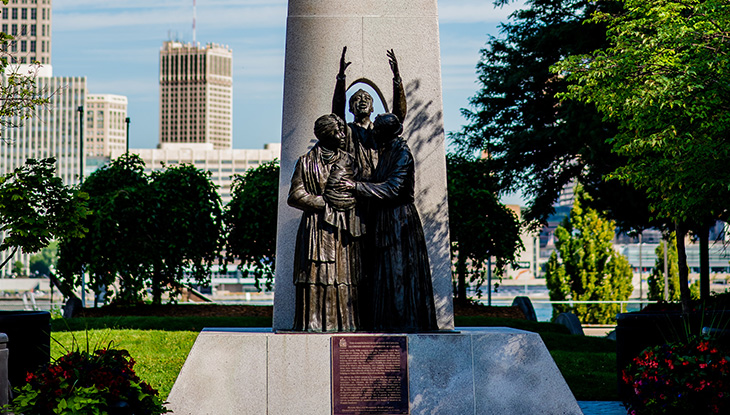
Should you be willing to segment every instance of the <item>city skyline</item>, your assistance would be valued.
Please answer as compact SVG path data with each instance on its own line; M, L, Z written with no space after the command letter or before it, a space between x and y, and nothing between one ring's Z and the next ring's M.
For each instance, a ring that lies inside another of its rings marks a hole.
M87 76L89 93L120 94L129 98L130 148L154 148L159 140L159 52L165 40L192 41L193 2L189 0L161 0L153 4L140 0L115 1L103 0L56 0L53 5L53 68L55 76ZM217 43L229 47L234 52L233 73L234 92L233 115L233 148L262 148L263 144L280 141L284 55L287 1L237 0L198 0L197 5L197 41L202 44ZM521 1L504 8L494 8L491 2L480 0L440 0L439 5L443 88L446 131L457 131L464 122L459 112L477 90L475 67L488 35L498 35L497 25L521 5ZM337 63L333 62L333 88Z

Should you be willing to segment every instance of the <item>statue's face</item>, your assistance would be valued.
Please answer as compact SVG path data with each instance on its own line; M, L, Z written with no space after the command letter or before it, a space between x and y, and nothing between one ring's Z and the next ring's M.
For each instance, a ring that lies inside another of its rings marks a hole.
M344 147L346 134L345 133L344 126L339 121L337 124L333 124L330 128L328 128L323 136L319 140L322 146L332 150Z
M366 115L370 116L373 111L373 99L371 95L363 90L359 90L351 97L350 102L350 112L357 117L359 115Z

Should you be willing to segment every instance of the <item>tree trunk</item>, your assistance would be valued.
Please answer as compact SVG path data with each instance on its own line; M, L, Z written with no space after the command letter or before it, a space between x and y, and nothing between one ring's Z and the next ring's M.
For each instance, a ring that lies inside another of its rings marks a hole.
M153 297L152 299L152 303L157 305L161 304L161 300L162 290L160 285L162 280L161 276L161 272L159 271L159 267L155 267L153 272L152 293Z
M675 221L676 238L676 242L678 257L679 278L680 292L680 299L682 306L683 313L688 313L690 309L690 298L691 296L688 281L688 270L686 253L685 248L685 237L687 232L683 224Z
M702 226L699 230L698 234L699 240L700 277L700 299L704 301L709 300L710 286L709 252L709 227Z
M457 291L456 302L463 305L467 303L466 286L466 275L467 271L466 258L462 259L462 255L458 255L456 271L457 273Z

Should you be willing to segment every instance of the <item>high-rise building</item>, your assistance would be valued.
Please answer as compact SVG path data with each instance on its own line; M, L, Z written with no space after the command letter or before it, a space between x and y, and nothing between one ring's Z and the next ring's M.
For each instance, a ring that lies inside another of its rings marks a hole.
M122 152L126 151L126 131L127 105L128 101L126 96L107 94L88 94L85 107L86 117L84 126L86 147L85 152L87 157L110 157L113 151Z
M51 157L56 159L56 174L66 185L78 184L81 172L87 162L80 151L79 115L78 108L84 105L86 97L86 77L38 77L35 82L39 91L53 91L49 108L36 111L35 117L21 121L14 119L13 123L21 126L8 128L1 133L3 141L0 145L0 175L4 175L23 165L28 158L41 159ZM27 267L29 255L18 253L13 261L0 270L0 276L9 275L14 261L21 260ZM0 252L0 263L6 259L8 251Z
M160 51L160 147L164 148L166 144L195 143L212 144L215 149L232 149L232 51L226 47L210 43L204 47L194 44L171 41L165 41Z
M38 62L45 65L51 64L51 52L52 0L10 0L8 4L2 5L2 12L0 16L0 31L14 36L15 40L10 43L8 51L12 62L22 64Z

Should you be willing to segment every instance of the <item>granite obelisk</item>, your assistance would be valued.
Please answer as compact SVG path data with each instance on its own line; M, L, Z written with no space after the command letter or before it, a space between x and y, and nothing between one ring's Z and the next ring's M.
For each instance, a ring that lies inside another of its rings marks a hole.
M347 59L353 63L347 70L348 88L361 82L372 86L386 110L392 107L391 97L392 74L385 51L393 49L397 56L408 102L408 116L403 120L405 137L414 155L416 170L416 205L421 216L429 254L439 329L453 329L452 288L451 284L445 158L437 0L289 0L287 26L283 110L280 190L279 199L274 314L273 329L290 330L293 324L295 297L292 280L294 244L301 212L288 206L286 202L295 161L314 144L313 123L320 116L330 112L339 61L343 47L347 47Z

